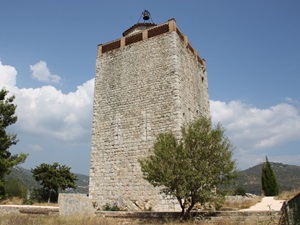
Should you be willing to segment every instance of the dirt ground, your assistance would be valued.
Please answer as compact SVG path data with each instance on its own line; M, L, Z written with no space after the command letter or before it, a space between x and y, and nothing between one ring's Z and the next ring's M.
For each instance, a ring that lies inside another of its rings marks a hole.
M272 210L273 211L280 211L281 208L283 204L284 200L277 200L273 197L263 197L261 202L257 203L257 204L250 207L250 208L239 210L240 211L268 211Z

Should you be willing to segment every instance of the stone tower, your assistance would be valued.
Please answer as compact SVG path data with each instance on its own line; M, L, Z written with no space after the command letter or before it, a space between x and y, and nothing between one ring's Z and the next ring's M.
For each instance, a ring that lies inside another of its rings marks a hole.
M183 125L202 116L210 116L209 107L208 86L205 62L190 44L187 38L178 28L175 20L171 19L163 24L143 23L136 24L124 32L121 38L98 46L96 66L91 155L89 196L100 208L106 204L112 205L116 204L120 207L130 210L145 210L149 209L161 211L175 209L174 202L159 194L159 189L155 188L143 179L138 160L147 155L159 133L171 131L179 136Z

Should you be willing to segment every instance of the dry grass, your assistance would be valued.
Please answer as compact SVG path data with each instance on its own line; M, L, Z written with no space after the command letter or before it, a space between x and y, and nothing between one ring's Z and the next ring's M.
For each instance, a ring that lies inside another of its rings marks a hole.
M73 217L48 216L34 215L26 215L9 214L1 216L0 225L55 225L143 225L191 225L212 225L211 221L207 222L203 221L193 221L183 222L178 220L168 221L155 221L145 220L119 219L106 218L96 217L81 217L77 216ZM224 218L220 220L213 223L215 225L236 225L240 224L247 225L253 225L262 224L260 225L270 224L271 219L267 218L259 221L257 217L245 220L240 218Z
M27 225L125 225L129 224L132 225L149 224L147 223L139 223L141 222L137 220L119 219L106 218L94 217L83 217L77 216L73 217L50 216L24 215L11 215L13 214L9 215L1 216L0 225L20 225L18 224ZM155 224L153 223L149 223L153 225Z
M22 205L24 203L24 199L23 198L15 197L10 197L12 198L5 199L1 201L0 200L0 205Z
M0 225L20 225L18 224L27 225L62 225L60 224L67 225L101 225L109 225L118 224L117 221L114 222L104 218L99 219L92 217L78 217L80 216L72 217L48 216L34 215L21 215L13 214L15 215L9 214L11 215L7 215L1 216L1 218Z
M10 197L12 198L8 198L0 201L0 205L21 205L26 204L24 199L19 197ZM58 206L58 203L50 203L44 202L42 203L33 203L33 205L40 206Z
M230 197L226 198L226 199L222 208L223 209L232 209L236 210L249 208L250 207L258 203L259 201L260 203L262 199L260 196L256 196L252 198L248 197L244 197L240 199L235 199L233 196L232 198Z
M286 191L284 191L279 194L276 198L277 199L284 200L288 200L292 198L298 194L300 193L300 189L296 189L298 190Z

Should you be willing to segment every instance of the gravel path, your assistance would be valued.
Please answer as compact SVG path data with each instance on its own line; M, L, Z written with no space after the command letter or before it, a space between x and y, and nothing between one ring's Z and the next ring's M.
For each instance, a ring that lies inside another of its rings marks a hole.
M271 210L276 211L280 211L281 208L284 201L285 200L277 200L273 198L275 197L263 197L261 202L260 202L255 205L250 207L251 208L239 210L240 211L267 211Z

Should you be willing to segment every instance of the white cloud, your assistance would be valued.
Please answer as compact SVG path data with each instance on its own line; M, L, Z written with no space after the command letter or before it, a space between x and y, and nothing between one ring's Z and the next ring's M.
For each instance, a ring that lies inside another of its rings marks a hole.
M16 114L18 115L18 122L14 125L18 131L36 136L52 138L62 141L76 141L81 142L84 140L88 142L90 140L92 111L94 83L94 78L77 87L77 91L64 94L59 90L54 87L49 85L38 88L24 88L20 89L15 86L17 70L12 66L0 65L1 80L8 88L10 95L15 95L16 97L15 102L17 106ZM31 67L34 72L48 70L45 62L42 61Z
M94 80L92 79L82 85L77 87L77 91L64 94L52 86L44 86L40 88L30 89L19 89L17 93L13 93L16 95L17 111L17 115L19 115L18 126L23 132L27 132L39 136L46 136L60 140L67 141L82 141L90 132L91 126L92 108L93 90Z
M266 156L266 152L288 143L300 140L300 109L289 101L289 103L281 103L265 109L261 109L238 101L224 102L210 100L211 109L212 119L215 123L220 122L226 130L226 133L229 138L237 148L236 153L237 157L242 160L249 161L253 163L261 161L261 155Z
M6 87L7 86L12 87L16 85L16 80L17 72L15 68L11 66L7 65L3 65L1 61L0 62L0 88Z
M221 123L226 129L233 140L239 143L246 143L254 149L259 149L276 145L286 142L296 140L300 138L300 120L299 109L292 104L284 103L279 104L266 109L261 109L236 101L232 101L228 103L217 101L211 101L211 112L213 121Z
M48 67L47 68L47 63L44 61L39 61L39 62L33 65L30 65L30 69L32 73L32 76L33 78L43 82L52 83L60 83L61 79L61 77L57 75L51 74L51 73Z

